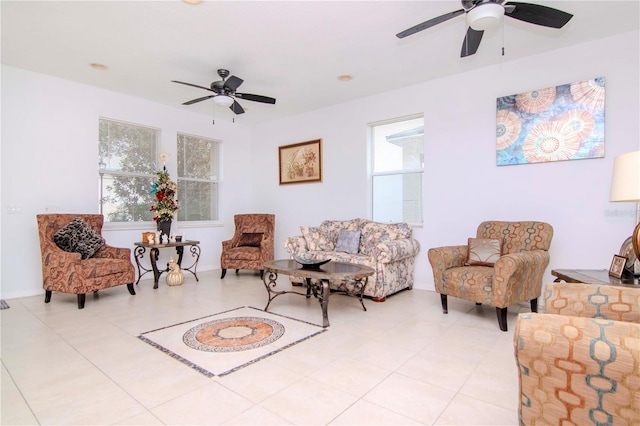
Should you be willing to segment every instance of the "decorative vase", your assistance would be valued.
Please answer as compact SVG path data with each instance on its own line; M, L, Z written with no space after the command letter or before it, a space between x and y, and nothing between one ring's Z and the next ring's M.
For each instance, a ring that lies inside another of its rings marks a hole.
M183 284L184 280L184 276L180 268L177 264L173 258L171 258L169 264L169 272L166 278L167 285L172 286L178 286Z
M157 223L157 230L162 233L160 234L162 235L166 235L168 240L170 235L171 225L172 222L170 218L168 221L163 221L165 222L159 221Z

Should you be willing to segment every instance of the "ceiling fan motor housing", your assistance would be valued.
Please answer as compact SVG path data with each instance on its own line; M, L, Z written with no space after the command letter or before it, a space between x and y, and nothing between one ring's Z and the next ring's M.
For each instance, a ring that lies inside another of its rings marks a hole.
M485 2L477 5L467 12L467 16L466 16L468 25L475 30L482 31L495 27L500 23L504 15L505 10L502 4L493 2Z

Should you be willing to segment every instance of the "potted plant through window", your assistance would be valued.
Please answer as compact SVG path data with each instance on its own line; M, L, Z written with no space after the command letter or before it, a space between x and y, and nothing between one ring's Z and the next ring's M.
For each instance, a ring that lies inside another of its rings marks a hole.
M150 209L153 213L153 219L157 224L157 230L169 238L171 225L174 214L179 209L178 201L174 199L177 189L177 185L169 177L169 173L164 169L161 171L156 172L157 180L152 186L150 194L155 196L155 200Z

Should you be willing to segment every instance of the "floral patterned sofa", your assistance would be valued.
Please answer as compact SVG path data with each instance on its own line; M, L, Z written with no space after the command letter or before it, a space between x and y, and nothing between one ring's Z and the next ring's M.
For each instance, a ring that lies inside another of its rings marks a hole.
M553 283L545 286L545 314L527 313L518 315L514 337L515 356L518 368L520 391L519 418L522 425L546 424L563 425L636 425L640 420L640 287L616 286L575 283Z
M412 228L406 223L380 223L360 218L349 220L325 220L318 227L301 226L301 235L290 237L285 240L284 247L292 255L314 260L327 260L365 265L375 269L375 275L370 278L363 294L381 303L386 300L386 296L404 289L412 289L414 282L414 270L415 260L420 248L419 242L412 237ZM361 232L357 253L349 253L335 250L342 230ZM349 282L331 284L335 289L349 287Z

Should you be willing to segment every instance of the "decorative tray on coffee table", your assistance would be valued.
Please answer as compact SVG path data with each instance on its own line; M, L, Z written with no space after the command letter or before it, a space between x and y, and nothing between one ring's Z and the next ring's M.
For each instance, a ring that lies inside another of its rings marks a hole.
M319 261L316 260L303 258L295 255L293 255L295 261L301 265L302 269L317 269L322 265L327 263L331 261L331 259L330 259Z

